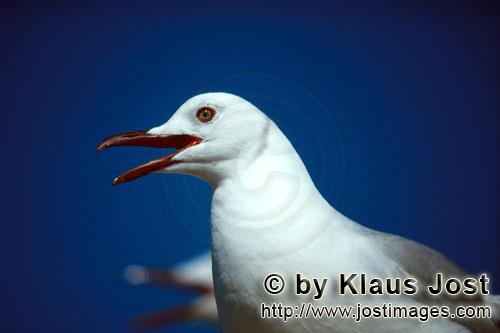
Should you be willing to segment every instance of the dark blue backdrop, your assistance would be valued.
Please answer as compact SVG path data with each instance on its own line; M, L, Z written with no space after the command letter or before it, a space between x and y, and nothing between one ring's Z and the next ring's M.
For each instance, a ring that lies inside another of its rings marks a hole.
M406 1L394 5L344 4L322 5L318 4L240 5L208 2L171 5L54 5L2 3L1 31L2 206L0 298L0 332L122 332L133 317L187 300L193 296L169 290L128 286L122 279L122 267L134 263L166 267L207 249L209 241L208 219L210 192L208 185L190 177L153 175L116 188L110 186L111 179L120 172L158 155L158 150L120 149L97 154L94 147L103 137L116 132L152 127L165 121L186 98L212 89L243 95L271 116L295 145L324 196L343 213L369 227L413 238L445 253L471 272L491 272L497 294L500 290L499 245L500 198L499 73L499 6L466 4L414 5ZM179 325L176 332L199 332L197 325Z

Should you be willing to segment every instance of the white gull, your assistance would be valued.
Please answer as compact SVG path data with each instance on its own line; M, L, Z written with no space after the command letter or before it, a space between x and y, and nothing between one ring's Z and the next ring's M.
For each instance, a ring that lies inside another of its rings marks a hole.
M279 295L270 295L263 290L262 281L270 273L278 273L289 278L300 272L311 278L331 278L343 273L362 273L382 279L412 277L423 283L432 283L435 273L441 272L449 276L465 276L464 272L444 256L421 244L396 236L373 231L356 223L335 210L316 189L302 161L292 145L272 120L252 104L237 96L224 93L208 93L193 97L183 104L165 124L147 131L125 133L108 138L99 145L99 150L109 147L132 145L165 148L177 148L175 152L124 173L113 181L115 185L132 180L153 172L189 174L204 179L213 187L211 215L213 278L220 323L224 332L449 332L498 332L498 299L491 296L468 299L426 295L422 293L417 297L402 296L337 296L335 284L322 299L314 302L318 305L354 305L358 303L373 305L388 303L410 306L436 304L454 307L467 301L483 304L491 304L494 308L495 319L460 321L445 319L422 321L405 319L368 319L356 322L351 318L294 319L287 322L260 318L261 303L280 303L298 306L312 298L294 296L289 292Z

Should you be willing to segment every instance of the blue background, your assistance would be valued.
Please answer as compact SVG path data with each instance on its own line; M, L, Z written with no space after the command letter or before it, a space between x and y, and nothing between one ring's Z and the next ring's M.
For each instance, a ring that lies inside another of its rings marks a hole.
M205 2L197 3L184 2L175 5L133 4L99 5L3 3L1 10L1 82L2 160L0 314L0 332L121 332L128 329L132 318L190 300L194 296L171 290L132 286L123 281L122 270L129 263L166 267L208 249L210 189L204 182L184 176L153 175L112 189L110 182L115 175L160 154L148 149L116 149L97 154L94 147L102 138L117 132L153 127L166 121L185 99L202 92L219 89L246 97L273 118L297 148L321 192L341 212L368 227L409 237L443 252L471 272L491 272L496 293L500 293L500 177L499 92L500 84L499 5L448 2L434 5L413 4L406 1L390 5L361 3L322 5L314 2L253 5ZM186 324L175 326L175 332L218 331L209 327Z

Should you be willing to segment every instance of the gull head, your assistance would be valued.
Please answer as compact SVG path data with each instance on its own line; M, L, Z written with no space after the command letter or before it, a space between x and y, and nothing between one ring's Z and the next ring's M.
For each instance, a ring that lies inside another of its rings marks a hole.
M259 109L241 97L226 93L205 93L188 99L164 124L148 130L134 131L110 136L98 145L97 151L116 146L139 146L159 148L173 148L175 151L127 171L113 180L113 186L130 181L152 173L179 173L193 175L213 183L222 179L233 170L241 160L251 160L261 149L266 136L272 123Z

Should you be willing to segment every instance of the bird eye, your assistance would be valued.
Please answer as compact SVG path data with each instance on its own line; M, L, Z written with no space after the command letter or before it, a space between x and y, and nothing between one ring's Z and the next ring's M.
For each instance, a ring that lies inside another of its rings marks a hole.
M212 107L204 106L197 110L196 117L201 123L207 123L211 121L214 117L215 115L215 111Z

